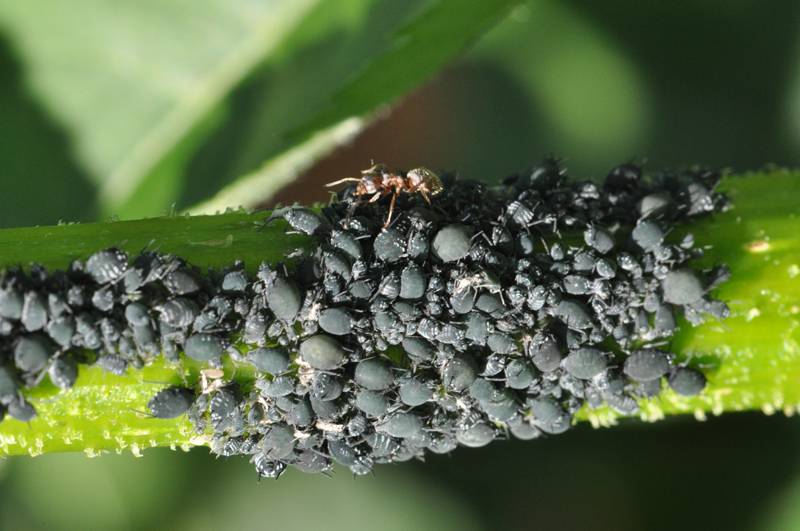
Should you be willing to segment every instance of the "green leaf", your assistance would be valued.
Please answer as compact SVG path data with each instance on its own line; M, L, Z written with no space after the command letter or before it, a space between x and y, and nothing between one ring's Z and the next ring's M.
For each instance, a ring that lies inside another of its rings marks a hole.
M317 157L350 138L380 107L390 103L431 76L504 15L518 1L468 2L457 0L399 2L358 0L344 3L338 1L321 3L286 44L275 63L270 63L243 88L243 92L260 95L257 102L234 111L218 135L237 135L240 140L223 155L205 156L192 172L193 188L184 195L178 205L188 205L204 199L214 188L203 183L236 180L210 201L199 206L197 211L206 212L225 206L255 206L268 198L297 172L286 172L286 160L305 161L296 168L304 169Z
M248 195L252 202L268 197L277 187L313 161L353 135L328 135L326 142L313 141L351 117L368 117L378 106L389 103L427 78L502 16L514 2L467 3L459 0L394 2L387 0L168 0L116 3L93 0L77 0L65 3L0 2L0 26L19 57L33 95L69 136L78 162L99 191L100 207L105 213L133 217L161 214L174 203L183 207L207 198L238 177L258 172L269 185ZM302 153L304 162L287 173L285 164L273 163L297 145L309 148L293 150L292 161Z
M116 3L93 0L78 0L66 3L3 2L0 6L0 23L10 37L27 70L29 85L48 111L69 131L80 161L101 190L105 206L122 204L139 183L191 130L265 55L270 54L313 4L314 0L271 0L267 2L215 0L168 0Z

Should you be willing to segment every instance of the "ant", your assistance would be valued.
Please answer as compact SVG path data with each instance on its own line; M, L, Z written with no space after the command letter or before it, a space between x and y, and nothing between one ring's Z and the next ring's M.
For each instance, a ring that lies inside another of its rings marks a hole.
M360 196L372 195L368 201L372 203L387 195L392 194L388 215L383 228L389 227L397 198L402 192L409 193L419 193L430 206L429 196L437 195L444 189L439 177L432 171L423 167L410 170L404 176L400 174L389 171L384 164L376 164L362 172L362 177L350 177L329 183L325 186L330 187L347 182L357 182L353 195Z

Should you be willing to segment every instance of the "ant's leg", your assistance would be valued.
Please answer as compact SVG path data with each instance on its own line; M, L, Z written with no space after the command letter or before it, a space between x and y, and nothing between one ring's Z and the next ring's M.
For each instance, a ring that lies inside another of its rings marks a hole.
M387 219L384 225L384 229L388 227L391 221L392 216L396 201L399 194L395 193L394 193L390 202L390 206L388 214Z
M371 203L373 203L377 201L383 194L381 191L377 192L370 198L368 202Z

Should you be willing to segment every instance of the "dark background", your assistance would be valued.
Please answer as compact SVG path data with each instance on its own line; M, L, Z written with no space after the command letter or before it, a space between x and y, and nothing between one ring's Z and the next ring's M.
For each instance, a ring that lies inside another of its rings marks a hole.
M479 450L460 449L451 456L431 456L426 462L380 467L372 477L354 479L338 469L331 479L289 471L279 482L258 482L251 466L242 459L214 460L201 448L188 453L152 449L140 460L128 455L88 459L80 455L49 455L34 459L16 458L0 462L0 529L327 529L448 529L625 530L695 529L766 530L800 529L800 480L797 457L800 427L795 419L746 412L698 422L687 416L649 425L633 421L607 430L581 425L564 435L531 442L504 441ZM279 194L272 203L327 199L323 184L368 167L372 159L396 166L456 170L469 178L498 179L551 153L563 157L574 175L601 176L611 165L632 159L656 168L697 163L743 171L773 163L795 167L800 161L800 74L798 2L567 2L532 2L489 33L473 50L362 133L352 145L340 149ZM0 213L0 223L8 226L94 218L97 212L81 166L71 157L66 134L23 89L22 69L0 37L0 124L26 123L20 130L0 125L0 177L8 204ZM13 179L14 168L36 169L34 180ZM44 191L36 201L25 200L32 185Z

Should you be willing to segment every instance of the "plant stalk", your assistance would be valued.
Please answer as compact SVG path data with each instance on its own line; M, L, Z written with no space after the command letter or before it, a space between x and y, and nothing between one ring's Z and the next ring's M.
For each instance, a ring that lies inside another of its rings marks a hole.
M687 399L667 390L655 398L641 401L641 419L651 421L673 414L692 413L699 419L731 411L756 410L793 414L800 406L800 172L779 169L726 177L720 187L734 201L732 210L681 228L681 232L693 232L699 247L708 247L701 265L728 264L733 276L714 293L729 304L732 316L722 322L712 320L694 328L685 321L669 347L684 361L704 370L709 382L703 394ZM81 367L77 384L71 391L61 391L46 382L27 394L40 415L28 424L10 418L0 424L0 456L62 451L83 451L92 456L107 450L140 452L144 448L162 446L187 449L206 442L194 433L186 417L170 420L153 419L144 413L147 401L165 384L194 384L199 376L199 365L184 359L177 367L159 361L141 370L131 370L124 376L116 376L92 367ZM66 268L73 259L84 259L100 248L118 247L134 255L143 250L173 253L202 268L219 268L241 259L252 274L261 262L277 263L296 248L312 244L309 237L285 234L286 224L281 221L260 228L256 225L266 217L266 213L229 212L210 216L173 216L132 221L49 226L0 230L0 267L38 263L50 268ZM577 416L597 426L613 424L620 416L606 407L593 410L585 409ZM226 365L226 377L242 381L254 377L250 369Z

